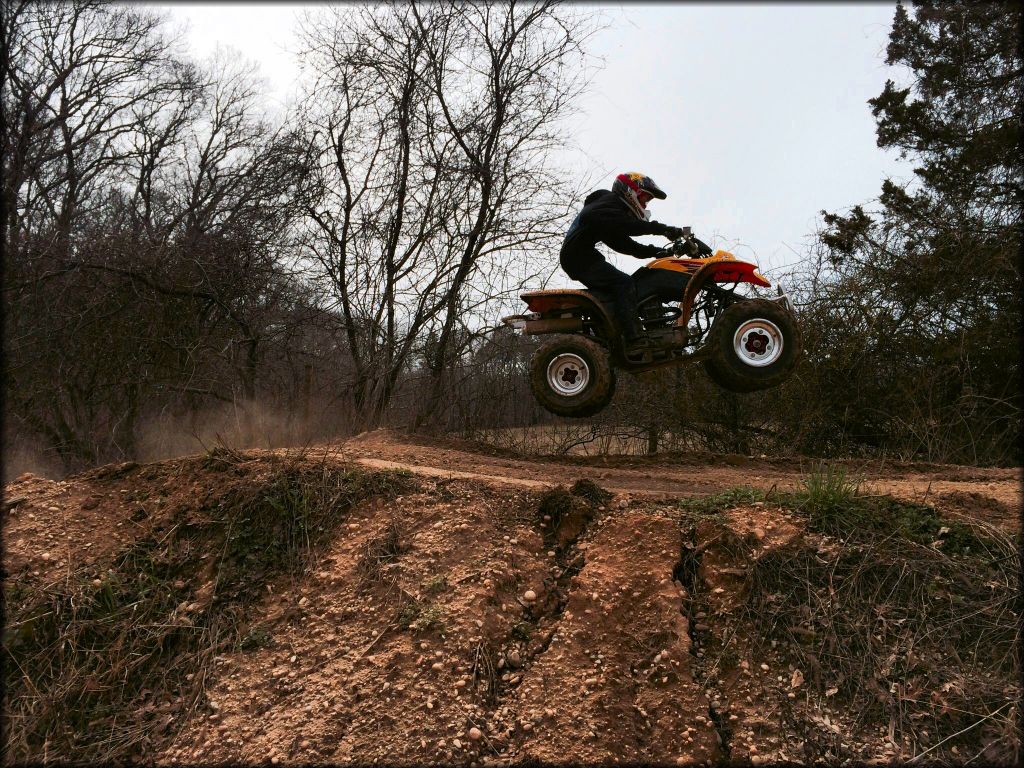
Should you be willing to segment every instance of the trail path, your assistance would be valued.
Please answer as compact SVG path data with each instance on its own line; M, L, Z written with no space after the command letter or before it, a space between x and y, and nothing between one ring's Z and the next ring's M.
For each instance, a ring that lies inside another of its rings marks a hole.
M736 455L709 457L676 454L648 457L542 457L527 460L462 441L413 437L381 429L354 437L341 445L341 454L372 468L406 469L422 475L532 488L549 487L587 477L613 493L659 498L711 494L738 486L750 486L767 491L774 487L781 491L796 489L816 463L812 460L760 459ZM984 468L899 462L849 461L836 462L851 477L861 479L861 492L892 495L905 500L931 504L949 515L968 515L1017 531L1023 502L1020 468Z

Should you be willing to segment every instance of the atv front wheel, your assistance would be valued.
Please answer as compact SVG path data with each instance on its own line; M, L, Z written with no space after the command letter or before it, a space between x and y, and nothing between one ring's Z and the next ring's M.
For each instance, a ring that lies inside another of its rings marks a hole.
M559 336L541 346L533 355L530 366L530 378L531 388L537 400L544 408L557 415L571 417L586 417L594 415L605 407L614 395L615 379L607 351L597 343L582 336Z
M749 392L775 387L789 377L803 349L799 329L792 314L778 303L761 299L752 299L730 305L715 322L710 330L707 343L710 356L704 360L704 367L710 378L721 387L734 392Z

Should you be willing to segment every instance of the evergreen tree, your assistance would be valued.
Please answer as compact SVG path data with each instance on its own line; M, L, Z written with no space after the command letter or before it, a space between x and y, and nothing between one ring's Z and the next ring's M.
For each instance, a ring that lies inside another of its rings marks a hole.
M885 62L905 68L910 80L901 87L890 79L880 95L869 102L877 122L878 146L897 150L914 163L914 180L905 186L886 179L875 212L856 205L847 216L825 212L824 263L830 278L822 287L807 320L818 325L807 352L822 393L833 398L826 421L840 424L848 438L932 460L991 463L1019 462L1021 277L1019 259L1022 193L1019 148L1022 97L1021 14L1017 4L915 1L912 13L898 4Z

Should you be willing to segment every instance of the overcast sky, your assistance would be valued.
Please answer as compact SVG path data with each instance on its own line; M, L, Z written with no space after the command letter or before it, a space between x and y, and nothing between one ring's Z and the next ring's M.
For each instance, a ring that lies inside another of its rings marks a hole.
M875 122L865 101L881 92L887 76L899 80L902 75L883 63L895 2L858 4L613 4L590 6L601 13L608 26L592 39L589 49L601 61L571 129L576 146L565 149L565 168L594 177L596 187L608 187L617 172L634 170L649 174L668 194L668 200L651 203L653 218L672 225L691 225L701 238L774 270L804 256L820 210L840 210L875 199L885 176L906 180L911 176L909 165L875 146ZM186 40L197 58L209 55L217 44L227 45L259 63L268 83L268 106L282 108L300 77L294 55L296 18L306 6L295 4L169 4L172 19L189 24ZM614 256L612 261L630 272L640 264L629 256ZM569 283L560 272L553 283Z

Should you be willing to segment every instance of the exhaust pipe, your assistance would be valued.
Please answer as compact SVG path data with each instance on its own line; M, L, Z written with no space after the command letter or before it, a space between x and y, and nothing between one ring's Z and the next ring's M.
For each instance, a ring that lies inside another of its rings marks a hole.
M532 335L550 333L567 333L583 331L583 322L581 318L576 317L574 318L557 318L526 321L523 332L528 335Z

